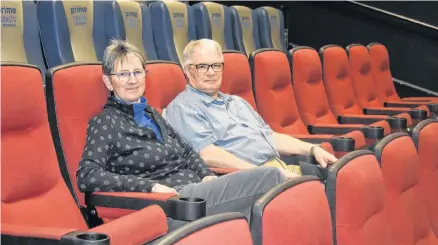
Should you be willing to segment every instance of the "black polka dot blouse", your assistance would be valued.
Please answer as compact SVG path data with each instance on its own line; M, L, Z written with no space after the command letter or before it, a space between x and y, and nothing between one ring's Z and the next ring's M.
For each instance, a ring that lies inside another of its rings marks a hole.
M96 191L109 192L150 192L154 183L159 183L173 188L199 182L206 176L215 175L195 151L185 143L172 127L152 107L147 106L145 110L146 114L155 121L160 130L163 141L160 141L152 130L146 127L140 127L134 120L132 105L119 103L115 98L110 96L102 113L91 119L88 126L86 143L77 173L77 180L79 188L82 192L92 192Z

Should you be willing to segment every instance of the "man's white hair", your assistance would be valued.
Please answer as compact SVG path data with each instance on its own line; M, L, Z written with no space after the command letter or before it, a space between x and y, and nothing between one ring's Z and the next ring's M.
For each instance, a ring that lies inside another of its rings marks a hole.
M189 64L192 62L192 57L195 52L199 49L205 48L210 46L215 48L222 59L223 57L221 45L217 42L211 39L200 39L198 40L194 40L189 42L186 46L183 51L183 59L182 63L184 69L187 69Z

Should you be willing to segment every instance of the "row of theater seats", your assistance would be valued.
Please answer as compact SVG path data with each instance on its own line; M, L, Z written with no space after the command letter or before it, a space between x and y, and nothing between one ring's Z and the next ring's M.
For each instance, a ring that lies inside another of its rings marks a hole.
M181 2L173 1L158 1L150 3L149 6L133 1L40 1L36 4L32 1L19 1L7 1L2 3L2 35L2 45L1 49L2 61L34 64L43 69L77 61L91 62L101 61L105 47L110 39L115 38L126 40L138 47L148 60L165 60L177 62L181 62L183 49L189 41L204 38L213 39L220 43L223 49L238 50L248 54L259 48L276 48L287 51L284 39L283 13L279 10L271 7L263 7L253 10L243 6L236 6L228 7L214 2L203 2L190 6Z
M42 75L36 66L1 63L2 120L2 241L8 244L19 244L32 238L42 244L61 240L87 243L87 240L106 240L108 235L112 244L139 244L153 241L157 244L204 244L208 236L209 244L346 244L438 244L438 121L431 119L422 120L413 127L410 133L396 132L378 140L371 150L356 150L342 156L339 161L329 168L325 193L318 180L309 176L300 177L276 187L254 203L250 225L237 213L202 218L202 214L193 209L188 212L176 212L173 207L182 205L195 207L199 200L185 200L172 194L142 193L80 193L76 185L75 174L84 145L88 120L100 111L109 93L103 84L101 63L70 63L48 70L45 91L41 84ZM299 112L287 118L276 115L286 109L298 108L293 100L300 97L297 86L312 86L307 93L324 86L322 76L327 78L314 49L299 47L291 51L292 69L285 53L278 50L260 50L248 59L246 55L237 51L225 52L225 66L222 91L241 96L251 103L274 129L305 128ZM182 69L177 63L162 61L148 61L146 68L149 72L146 78L146 96L150 105L161 112L174 97L184 89L186 83ZM194 221L167 235L166 216ZM303 66L303 62L310 68L293 70L293 66ZM341 81L346 82L347 73L343 73ZM322 98L309 94L316 102ZM364 131L356 131L358 136Z

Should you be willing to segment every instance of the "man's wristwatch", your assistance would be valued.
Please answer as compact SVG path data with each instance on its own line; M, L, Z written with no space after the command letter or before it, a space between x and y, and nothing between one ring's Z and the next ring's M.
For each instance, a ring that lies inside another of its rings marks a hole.
M313 144L310 149L309 154L310 156L314 156L315 149L318 147L320 147L320 144Z

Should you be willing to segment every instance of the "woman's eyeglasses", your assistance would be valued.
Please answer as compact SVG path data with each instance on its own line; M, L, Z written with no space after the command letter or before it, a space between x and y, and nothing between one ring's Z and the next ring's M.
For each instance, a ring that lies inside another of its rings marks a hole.
M131 75L135 75L133 76L137 79L141 79L145 77L148 72L149 71L143 70L138 70L131 72L125 71L114 73L113 73L109 75L113 75L117 76L120 81L124 82L128 81L131 77Z

